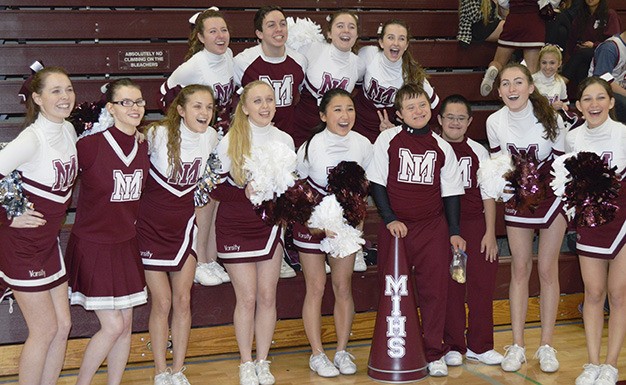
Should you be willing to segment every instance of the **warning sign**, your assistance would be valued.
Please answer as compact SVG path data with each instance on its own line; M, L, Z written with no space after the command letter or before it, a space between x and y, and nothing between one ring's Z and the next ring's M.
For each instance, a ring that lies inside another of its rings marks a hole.
M137 71L147 70L151 71L158 70L166 70L170 69L169 50L133 50L131 51L118 51L118 66L120 70Z

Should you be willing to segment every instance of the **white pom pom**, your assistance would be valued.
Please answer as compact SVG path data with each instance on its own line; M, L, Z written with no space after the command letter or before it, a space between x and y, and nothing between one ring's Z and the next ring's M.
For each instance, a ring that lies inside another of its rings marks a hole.
M568 219L572 219L575 214L575 207L569 207L569 206L564 195L566 185L572 180L571 176L565 166L565 161L571 157L576 156L576 151L559 156L553 161L552 166L551 174L553 178L550 184L556 196L561 198L565 202L564 207Z
M482 161L477 172L477 179L482 191L487 196L499 200L507 201L511 196L506 187L508 183L503 176L514 168L510 154L501 154L499 156Z
M308 227L327 230L337 234L333 237L326 237L320 242L321 250L336 258L343 258L359 250L361 245L365 243L361 231L349 225L343 216L343 210L341 206L334 195L328 195L315 207L308 223Z
M272 200L276 196L280 196L290 187L294 185L296 177L295 174L297 159L295 152L285 144L280 142L269 142L264 145L253 148L249 157L246 157L243 168L247 172L249 182L255 193L249 198L254 205L258 205L267 200Z
M286 43L288 47L296 51L315 42L323 42L324 38L321 27L310 19L308 18L298 18L294 21L292 17L287 17L288 31L288 39Z

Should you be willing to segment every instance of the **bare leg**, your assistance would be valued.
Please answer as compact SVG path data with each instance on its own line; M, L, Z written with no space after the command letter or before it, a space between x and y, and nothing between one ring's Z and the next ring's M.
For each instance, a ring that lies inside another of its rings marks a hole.
M211 224L208 241L207 249L207 253L208 261L216 261L217 259L216 229L215 224L216 222L217 210L219 206L219 201L213 201L215 205L212 216Z
M133 309L129 308L118 311L121 315L123 322L123 329L107 356L107 385L118 385L122 382L122 378L128 361L130 350L132 327L132 319Z
M172 297L170 283L166 272L160 271L146 270L145 275L151 298L151 305L149 323L149 329L151 348L155 364L155 370L157 374L164 372L167 368L166 355L169 331L168 320L170 311L172 304Z
M539 69L539 55L540 49L534 48L532 49L524 49L523 54L526 65L532 74L536 73Z
M337 338L337 351L345 350L350 336L353 318L354 318L354 303L352 295L352 278L355 253L343 258L329 258L329 262L331 267L331 277L335 299L334 313L333 311Z
M513 339L513 343L523 347L525 346L524 337L524 328L528 304L528 287L530 276L532 269L532 246L534 234L534 230L522 228L507 226L507 234L512 255L511 268L511 278L509 291L511 319Z
M64 360L69 332L71 328L71 321L68 297L68 286L66 282L50 290L50 296L54 306L57 323L57 332L48 350L41 380L41 385L53 385L57 383Z
M274 333L276 322L276 293L283 253L283 249L280 244L276 249L272 259L257 263L257 297L256 301L257 307L255 321L256 355L257 359L267 359Z
M211 235L212 232L214 241L215 229L214 230L215 222L215 218L214 214L218 201L211 200L205 207L197 208L195 210L198 232L196 236L196 252L198 260L198 263L207 263L211 260L215 260L215 258L211 259L209 255L210 251Z
M173 372L179 372L183 367L188 345L191 326L191 307L190 303L191 293L196 262L190 255L180 271L171 273L172 295L172 305L173 309L172 316L172 325L171 329L173 346L173 361L172 368Z
M599 365L602 335L604 324L604 304L606 296L608 261L599 259L580 256L579 258L581 271L585 289L584 296L583 317L589 363Z
M626 247L623 247L614 260L609 263L608 286L610 310L608 347L607 354L606 363L611 365L617 368L617 362L626 334L626 282L623 277L626 277Z
M305 298L303 304L302 314L305 331L314 355L324 351L321 336L321 306L326 284L325 257L323 254L313 254L300 252L300 261L305 278L306 290Z
M503 29L504 21L505 20L501 20L496 28L485 40L485 41L490 42L497 42Z
M236 297L236 302L233 319L236 337L241 357L241 362L245 362L252 361L252 346L254 335L255 314L257 291L257 263L229 263L225 265L231 278Z

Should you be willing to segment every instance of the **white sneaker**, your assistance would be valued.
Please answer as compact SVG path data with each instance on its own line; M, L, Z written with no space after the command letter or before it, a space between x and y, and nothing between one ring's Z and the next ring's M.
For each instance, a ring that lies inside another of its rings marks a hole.
M172 376L171 369L167 368L165 371L155 375L154 380L154 385L173 385L172 380Z
M583 372L577 377L575 381L575 385L593 385L600 373L600 365L597 365L589 363L584 365L583 366Z
M256 373L258 380L259 385L273 385L275 382L275 378L270 371L270 361L264 360L257 360L255 366Z
M367 265L364 258L364 254L363 250L360 250L356 252L356 253L353 271L358 272L363 272L367 270Z
M196 267L194 279L194 283L199 283L204 286L214 286L222 284L222 280L214 274L212 270L209 268L207 263L198 263Z
M434 377L440 377L447 376L448 374L448 369L444 357L439 358L441 359L428 363L428 370L430 375Z
M601 364L600 367L600 372L598 377L592 385L616 385L618 378L618 369L608 364Z
M461 366L463 363L463 358L461 353L457 351L451 350L444 356L444 357L446 365L449 366Z
M180 371L172 374L171 377L171 381L172 385L190 385L189 381L183 373L186 369L187 368L183 366Z
M292 278L296 276L296 272L295 271L283 258L281 262L280 277L281 278Z
M559 363L556 357L556 350L548 344L539 347L535 354L535 358L539 360L541 370L546 373L551 373L556 372L559 368Z
M353 355L344 350L338 351L335 354L333 362L334 362L334 366L338 368L340 373L344 375L351 375L357 373L357 367L353 361L355 358Z
M253 361L248 361L239 365L239 371L240 385L260 385L257 377L255 365Z
M323 352L318 354L310 356L309 365L310 369L315 372L321 377L335 377L340 374L339 370L333 364Z
M469 360L477 361L484 364L489 365L498 365L502 363L504 357L500 353L493 349L480 354L474 352L467 348L466 357Z
M325 272L326 274L330 274L331 273L331 269L328 263L326 262L324 262L325 266Z
M231 280L228 274L224 268L217 262L216 261L212 261L206 264L208 269L210 269L213 274L214 275L218 277L222 282L222 283L226 283L231 282Z
M494 66L490 66L486 71L481 83L480 88L480 94L485 97L491 93L493 89L493 85L497 77L499 70Z
M525 352L525 348L515 344L514 345L506 346L505 349L505 355L501 363L502 369L507 372L514 372L520 369L522 364L526 362Z

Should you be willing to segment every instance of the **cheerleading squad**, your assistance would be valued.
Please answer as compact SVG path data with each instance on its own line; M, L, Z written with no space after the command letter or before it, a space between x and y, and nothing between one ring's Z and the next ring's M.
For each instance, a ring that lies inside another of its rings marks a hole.
M331 14L325 39L286 48L289 24L280 6L261 7L254 21L259 44L232 58L226 21L215 7L194 16L189 56L163 85L165 117L139 134L146 103L139 86L127 78L108 83L101 102L74 107L76 98L68 75L58 67L43 68L32 77L23 132L0 152L0 170L3 192L23 188L23 195L4 196L0 219L0 277L13 291L30 331L20 358L19 384L55 384L60 373L71 323L69 302L94 311L101 325L85 349L77 383L88 384L106 358L109 384L120 384L129 354L133 308L151 299L149 330L155 365L154 385L188 384L184 363L191 327L190 297L193 281L232 282L236 298L233 322L241 359L239 375L241 385L275 384L268 359L276 321L276 291L283 261L286 223L290 224L307 285L302 314L306 334L311 346L310 369L323 378L357 373L354 357L346 350L353 322L352 272L363 241L360 237L368 187L382 218L379 234L379 266L385 266L392 238L403 238L410 267L414 268L428 370L431 376L447 376L448 366L460 366L465 358L516 372L526 362L524 333L535 231L539 232L538 263L541 295L541 342L535 354L544 373L559 370L553 336L559 298L558 257L568 217L578 225L578 250L585 287L584 317L589 360L575 384L616 384L617 361L626 333L625 304L626 242L623 177L626 166L626 127L610 118L615 102L613 86L596 76L582 81L576 105L585 120L569 133L559 111L568 108L540 94L541 82L523 65L506 64L493 79L504 106L487 119L488 150L465 135L473 117L469 101L457 94L440 101L419 65L408 52L410 32L402 20L381 24L379 47L365 47L355 53L359 19L350 10ZM510 297L513 341L503 356L494 349L492 306L498 260L495 232L495 201L505 200L507 233L512 253ZM321 334L321 304L327 277L326 263L330 264L337 345L332 362L323 349ZM81 181L75 222L64 258L57 238L77 176ZM448 271L454 253L467 253L466 282L453 281ZM599 361L606 295L611 306L608 355ZM286 165L287 180L297 174L301 180L280 189L282 175L266 175L276 164ZM169 367L165 359L170 332L174 359ZM560 62L557 52L546 49L539 57ZM440 130L428 123L437 104ZM307 206L310 219L292 213ZM507 171L493 173L501 162ZM589 182L589 173L600 179Z

